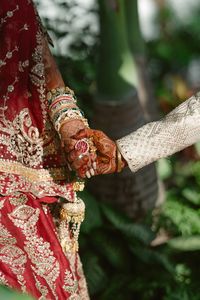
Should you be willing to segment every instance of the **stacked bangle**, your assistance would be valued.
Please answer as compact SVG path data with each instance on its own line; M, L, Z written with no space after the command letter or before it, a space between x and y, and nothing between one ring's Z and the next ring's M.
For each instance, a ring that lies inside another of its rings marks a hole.
M87 121L84 117L84 115L82 111L76 106L76 100L73 91L67 87L60 87L62 88L57 88L52 90L47 93L47 99L49 103L49 114L56 130L59 132L62 125L63 125L69 121L69 120L76 119L80 120L84 123L86 127L89 127Z
M72 119L85 119L81 112L78 108L73 108L71 109L65 109L59 112L58 112L53 120L55 128L59 133L60 129L60 128L64 121L66 123L68 121Z
M67 95L71 95L75 101L76 99L73 89L72 91L69 87L59 87L54 89L53 89L49 91L48 91L47 95L47 99L49 103L50 106L59 96Z
M55 106L53 110L52 108L49 113L51 118L52 119L53 119L55 115L61 111L63 111L65 109L72 109L77 107L70 103L62 103L64 104L57 106L59 107Z
M78 108L74 107L75 108L68 108L70 107L61 109L54 114L53 113L52 120L55 126L58 122L59 121L65 117L72 118L75 116L82 116L82 114Z
M54 101L56 102L54 103L50 106L49 105L49 110L50 114L54 113L64 105L71 106L73 107L76 106L76 103L71 100L69 101L64 97L62 97L62 99Z

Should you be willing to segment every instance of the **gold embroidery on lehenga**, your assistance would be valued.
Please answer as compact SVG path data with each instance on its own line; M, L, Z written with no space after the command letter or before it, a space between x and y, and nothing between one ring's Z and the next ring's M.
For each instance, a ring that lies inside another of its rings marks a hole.
M82 300L88 300L90 299L89 296L86 280L84 275L83 268L79 255L77 255L77 273L79 277L79 292L81 299Z
M71 300L82 300L82 298L80 298L80 296L76 294L71 295L68 299Z
M5 226L0 222L0 244L3 245L11 245L16 244L16 238L11 235L11 234ZM4 199L5 200L0 200L0 211L3 208L6 200ZM2 217L2 212L0 212L0 221Z
M11 235L5 226L3 226L0 222L0 244L4 245L8 245L11 244L11 245L16 243L16 238Z
M32 121L27 108L20 112L19 116L17 116L13 122L13 131L10 136L10 143L8 146L8 150L11 154L17 158L17 161L22 163L27 166L34 167L41 163L42 159L43 149L43 142L39 136L39 132L37 128L32 125Z
M30 77L32 82L37 88L37 90L39 94L40 101L42 112L44 125L46 123L48 107L47 105L46 92L45 70L44 66L43 57L43 53L44 49L43 44L43 39L44 39L42 34L40 30L36 36L37 44L36 48L32 55L33 60L35 63L31 70Z
M60 267L58 262L54 256L52 251L50 249L50 243L44 241L43 238L38 235L37 228L36 224L37 224L39 217L40 212L39 208L35 209L27 205L23 205L16 208L13 212L9 214L9 218L11 219L15 226L22 229L22 231L25 236L26 240L24 244L24 248L26 252L32 263L32 270L38 275L45 279L55 298L58 299L56 293L56 286L55 282L59 275L60 271Z
M26 292L26 282L23 275L24 271L25 271L25 267L27 260L26 254L18 247L14 245L9 245L2 247L0 250L0 260L4 263L9 265L11 270L15 274L23 292Z
M25 270L25 265L27 261L27 259L26 255L20 248L15 245L16 243L16 238L11 235L11 234L5 226L0 222L0 244L3 246L0 246L0 261L1 261L9 266L12 272L16 275L18 283L20 284L23 292L26 292L26 282L24 278L23 274ZM0 276L0 281L2 281L2 283L7 285L7 281L4 275L1 271ZM4 205L5 201L6 200L2 200L0 201L1 205L0 209L2 209ZM2 217L2 213L0 213L0 218Z
M0 159L0 172L10 173L13 174L21 176L27 179L27 183L29 181L33 183L37 183L49 181L58 181L65 180L67 177L65 169L65 167L52 168L46 169L34 169L27 167L24 165L18 162L7 160Z
M48 291L47 287L41 284L37 278L35 274L34 273L34 277L36 282L35 286L36 284L36 287L41 294L42 296L38 299L40 300L44 300L48 299L45 297L48 295Z
M78 290L78 281L73 279L73 277L72 273L68 270L66 270L65 273L64 282L65 284L63 285L63 289L69 293L71 294L75 294Z
M5 202L5 198L3 201L0 196L0 211L3 207Z
M46 196L60 196L68 200L69 201L73 201L73 197L71 194L71 189L68 184L61 185L61 184L51 181L47 181L33 182L25 177L20 175L20 176L13 174L5 173L1 173L0 176L0 194L3 195L11 195L17 191L32 193L34 195L40 198Z
M28 198L25 194L21 193L17 193L17 192L13 194L13 196L9 198L10 203L15 206L18 206L26 204L27 200L28 202Z

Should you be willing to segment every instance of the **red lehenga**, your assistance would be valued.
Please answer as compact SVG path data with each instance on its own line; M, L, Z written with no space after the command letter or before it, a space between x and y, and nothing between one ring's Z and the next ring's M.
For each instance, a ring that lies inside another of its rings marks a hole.
M78 299L84 300L89 299L83 273L78 254L69 247L64 252L61 246L60 236L47 203L57 202L60 195L68 201L74 201L75 195L72 184L67 184L67 170L64 156L61 149L59 137L55 131L48 115L48 104L46 98L47 90L52 83L51 76L54 80L55 74L49 65L48 50L46 46L46 37L39 20L37 13L31 0L1 0L0 7L0 283L33 295L36 299ZM66 239L70 240L70 233Z

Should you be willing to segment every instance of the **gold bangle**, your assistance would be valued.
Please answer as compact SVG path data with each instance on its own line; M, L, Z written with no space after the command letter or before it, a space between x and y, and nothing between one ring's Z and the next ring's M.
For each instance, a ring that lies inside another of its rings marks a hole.
M49 113L52 120L54 118L55 114L61 111L65 108L70 108L68 109L75 108L77 107L75 103L67 103L69 104L64 104L57 108L56 106L55 110L50 111L50 113Z
M59 87L55 88L47 92L47 99L49 103L50 106L54 100L58 97L66 94L71 95L74 99L75 97L75 95L73 90L72 90L68 87Z
M85 120L86 120L83 116L80 110L75 108L73 108L66 111L64 109L60 114L56 120L57 121L53 121L56 131L59 132L61 127L63 123L64 122L68 120L80 119L84 121Z
M122 170L123 169L123 165L122 156L119 150L118 149L117 147L117 171L119 174Z

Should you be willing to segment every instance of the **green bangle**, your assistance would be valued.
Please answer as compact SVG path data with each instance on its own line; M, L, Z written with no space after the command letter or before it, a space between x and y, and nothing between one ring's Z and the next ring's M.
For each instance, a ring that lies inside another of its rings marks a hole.
M71 95L76 101L76 98L73 90L72 90L68 87L60 87L53 89L47 92L47 99L50 106L54 100L59 96L66 95L64 94L68 95Z
M80 116L84 117L83 113L82 112L79 108L66 108L62 110L57 112L54 116L53 114L52 120L54 124L55 124L62 115L66 115L66 117L68 116L67 111L68 113L74 111L75 113L75 111L79 112Z

